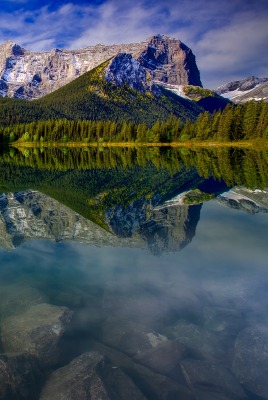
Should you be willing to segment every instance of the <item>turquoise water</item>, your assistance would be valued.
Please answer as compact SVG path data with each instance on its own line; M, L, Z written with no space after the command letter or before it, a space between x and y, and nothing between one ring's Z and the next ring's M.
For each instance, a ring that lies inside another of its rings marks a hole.
M89 225L72 210L48 197L37 198L39 192L15 192L15 200L10 194L8 206L2 197L2 214L0 260L0 287L2 339L2 353L6 353L9 348L5 324L24 315L33 304L45 303L68 308L73 314L57 344L58 358L49 367L45 366L45 378L38 390L42 389L51 373L85 352L95 350L106 356L116 366L126 372L147 399L268 399L267 373L268 369L267 345L268 341L268 270L267 266L268 252L267 232L268 214L265 207L266 191L262 189L248 192L251 202L244 203L248 211L229 201L228 206L216 197L199 205L186 206L178 204L157 209L157 205L144 207L145 199L133 208L133 203L124 206L125 213L114 203L105 214L106 228L95 224ZM163 375L166 379L162 395L154 381ZM15 393L0 399L21 398ZM183 350L175 357L177 346L182 346ZM20 351L27 354L25 342ZM179 193L171 187L173 197Z

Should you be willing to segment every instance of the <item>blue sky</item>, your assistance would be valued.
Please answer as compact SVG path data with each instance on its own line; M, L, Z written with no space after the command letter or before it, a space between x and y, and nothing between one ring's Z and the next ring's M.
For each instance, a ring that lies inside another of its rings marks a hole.
M44 51L57 47L62 48L75 49L99 43L105 44L139 42L157 33L165 34L179 39L191 48L196 56L204 86L212 88L231 80L242 79L250 75L262 77L268 77L268 0L262 0L127 0L123 1L113 0L80 1L72 0L40 1L34 0L2 0L0 15L0 42L7 40L12 40L29 50Z

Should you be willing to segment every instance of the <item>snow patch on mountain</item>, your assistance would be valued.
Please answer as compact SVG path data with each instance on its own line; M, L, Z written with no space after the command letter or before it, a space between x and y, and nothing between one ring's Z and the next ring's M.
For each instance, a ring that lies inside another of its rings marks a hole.
M237 89L232 91L222 93L221 96L230 99L228 100L232 100L240 96L250 93L252 90L253 89L245 90L241 90ZM257 88L261 86L261 84L259 84L254 87Z
M185 95L184 90L185 85L175 85L169 84L159 81L154 81L154 83L161 87L162 87L167 90L172 92L173 93L181 97L188 99L190 99L189 97Z
M268 78L260 78L252 76L240 81L233 81L221 86L216 89L216 93L237 103L244 103L248 101L253 100L258 101L263 100L267 101L268 97Z

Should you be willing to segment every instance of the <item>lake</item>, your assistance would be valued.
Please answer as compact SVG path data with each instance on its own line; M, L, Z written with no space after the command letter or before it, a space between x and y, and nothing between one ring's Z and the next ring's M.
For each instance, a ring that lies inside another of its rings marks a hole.
M4 149L0 156L0 322L1 326L0 359L0 400L118 399L177 400L209 400L268 399L268 245L267 238L268 216L268 152L238 149L104 148L35 148L19 149Z

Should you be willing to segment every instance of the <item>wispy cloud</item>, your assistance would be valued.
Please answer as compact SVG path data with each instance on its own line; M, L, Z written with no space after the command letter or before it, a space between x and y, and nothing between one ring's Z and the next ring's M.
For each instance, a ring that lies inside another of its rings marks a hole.
M154 34L159 33L166 34L180 39L191 48L196 55L198 63L205 86L213 87L231 79L238 79L250 74L261 75L268 75L267 65L268 57L268 33L267 29L268 13L268 5L266 0L251 1L247 0L235 0L231 1L223 0L197 0L193 1L185 0L135 0L126 0L120 3L115 0L108 0L96 3L92 2L61 1L59 6L56 1L53 8L48 4L40 8L28 9L24 0L16 0L18 8L11 14L3 9L0 16L0 41L11 39L31 50L49 50L54 47L69 48L79 48L100 43L106 44L136 42L141 41Z
M215 71L221 71L221 78L227 81L231 79L237 79L243 75L254 74L261 76L268 75L268 31L267 29L268 15L253 15L250 13L246 12L236 16L226 25L216 29L213 29L204 34L202 38L197 43L197 51L200 61L199 63L200 69L204 71L204 75L208 80L211 74L215 75Z

